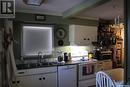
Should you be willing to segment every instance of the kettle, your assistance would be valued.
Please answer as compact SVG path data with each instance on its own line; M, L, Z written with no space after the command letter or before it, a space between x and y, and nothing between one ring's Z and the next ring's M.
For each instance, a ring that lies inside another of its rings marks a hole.
M64 61L67 62L69 61L68 54L66 53L64 53Z

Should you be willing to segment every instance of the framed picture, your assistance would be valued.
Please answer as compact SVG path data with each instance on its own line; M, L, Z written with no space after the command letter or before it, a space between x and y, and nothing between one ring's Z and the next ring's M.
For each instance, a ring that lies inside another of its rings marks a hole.
M46 20L46 16L45 15L35 14L35 20L38 21L45 21Z

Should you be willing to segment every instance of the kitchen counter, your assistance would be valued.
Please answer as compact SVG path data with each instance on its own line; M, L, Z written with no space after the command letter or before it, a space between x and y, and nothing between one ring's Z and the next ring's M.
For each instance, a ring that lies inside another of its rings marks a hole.
M98 60L88 60L90 61L86 60L85 61L79 60L77 60L75 61L61 62L52 62L46 63L48 62L44 63L37 63L23 64L17 64L16 66L18 70L27 69L39 68L46 67L59 66L70 65L84 63L93 63L97 61Z

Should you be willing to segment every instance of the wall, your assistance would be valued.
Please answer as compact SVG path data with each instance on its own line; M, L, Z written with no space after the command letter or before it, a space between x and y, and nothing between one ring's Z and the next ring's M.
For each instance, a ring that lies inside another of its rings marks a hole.
M16 13L16 17L15 20L20 21L30 22L33 23L31 22L36 23L40 23L55 24L72 24L87 25L91 25L95 26L98 25L98 21L94 20L90 20L84 19L73 18L65 19L60 16L57 16L45 15L46 17L45 21L35 21L35 14L21 13Z
M125 81L125 85L126 83L130 85L130 57L129 59L130 55L130 0L124 0L124 6L125 10L124 8L125 12L125 15L124 13L125 16L124 15L125 20L125 38L124 49L125 47L124 51L125 55L124 53L125 57L124 60L125 58L124 62L125 66L124 67L125 72L124 70L125 74L124 72L125 79L124 77Z
M2 87L2 66L1 68L2 64L2 54L1 56L2 48L2 30L3 24L1 18L0 20L0 87Z
M16 13L16 18L12 21L14 21L13 26L14 24L14 36L17 43L13 43L15 44L14 47L15 57L16 59L20 59L21 57L21 31L22 33L21 28L21 24L22 24L26 23L25 24L29 23L34 24L40 24L42 25L46 24L44 25L49 24L54 25L54 48L55 46L54 50L58 50L56 49L60 50L60 48L65 51L67 49L69 49L69 34L68 36L69 32L69 24L87 25L90 26L96 26L98 25L98 21L96 20L79 19L77 18L63 19L62 17L58 16L45 15L46 17L47 18L43 21L36 21L35 18L35 14L21 13ZM65 38L63 39L64 43L64 46L66 47L59 47L57 43L59 39L57 38L56 37L55 32L60 28L64 28L66 30L67 34Z

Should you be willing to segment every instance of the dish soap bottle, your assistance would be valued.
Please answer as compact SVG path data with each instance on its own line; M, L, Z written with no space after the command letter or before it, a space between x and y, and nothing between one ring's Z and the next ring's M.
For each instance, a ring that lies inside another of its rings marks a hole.
M88 58L89 60L93 59L93 53L90 51L88 54Z

